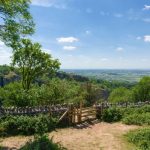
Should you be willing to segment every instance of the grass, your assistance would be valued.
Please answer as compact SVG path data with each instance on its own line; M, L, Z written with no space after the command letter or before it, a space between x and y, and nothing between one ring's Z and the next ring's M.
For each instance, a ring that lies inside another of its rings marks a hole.
M129 142L134 144L138 149L143 150L150 150L150 127L146 127L148 128L144 128L135 130L129 132L125 135L128 141Z

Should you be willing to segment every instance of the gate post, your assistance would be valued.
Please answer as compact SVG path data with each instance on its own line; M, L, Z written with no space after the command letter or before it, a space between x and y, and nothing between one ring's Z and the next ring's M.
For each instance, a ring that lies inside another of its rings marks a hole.
M81 123L82 121L82 106L83 104L81 100L80 102L80 106L78 110L78 123Z
M74 118L73 120L74 116L73 118L74 114L74 111L72 103L71 105L69 105L68 117L69 119L68 118L69 122L69 126L73 124L71 123L75 123L73 122Z

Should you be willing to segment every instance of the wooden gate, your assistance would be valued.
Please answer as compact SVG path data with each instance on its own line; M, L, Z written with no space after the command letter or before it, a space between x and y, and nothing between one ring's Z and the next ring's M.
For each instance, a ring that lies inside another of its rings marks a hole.
M96 119L96 108L92 107L87 107L83 108L79 107L81 108L74 108L76 107L72 108L69 112L70 124L74 124L83 122L88 120L95 119Z

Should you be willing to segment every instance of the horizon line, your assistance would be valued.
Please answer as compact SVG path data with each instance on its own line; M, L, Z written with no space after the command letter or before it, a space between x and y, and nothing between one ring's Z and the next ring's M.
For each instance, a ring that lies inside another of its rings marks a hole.
M60 70L150 70L150 68L60 68Z

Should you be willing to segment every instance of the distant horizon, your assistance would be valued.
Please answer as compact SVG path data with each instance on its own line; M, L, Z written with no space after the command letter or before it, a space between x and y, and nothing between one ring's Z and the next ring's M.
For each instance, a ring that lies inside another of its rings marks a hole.
M150 71L150 68L62 68L59 70L146 70Z

